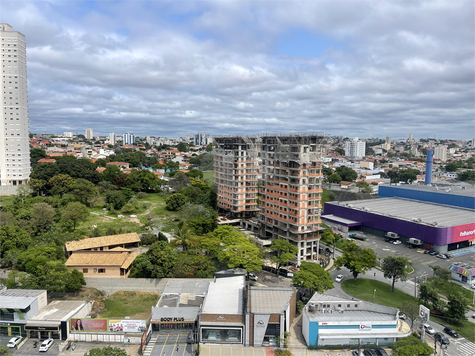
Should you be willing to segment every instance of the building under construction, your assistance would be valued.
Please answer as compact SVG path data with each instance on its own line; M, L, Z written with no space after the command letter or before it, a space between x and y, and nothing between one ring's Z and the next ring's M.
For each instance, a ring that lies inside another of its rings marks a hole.
M257 159L258 155L256 141L256 137L240 136L232 136L226 137L213 137L214 168L215 174L215 181L217 188L217 202L218 210L231 218L246 218L256 216L258 211L257 196L257 182L258 164Z
M259 218L261 225L260 235L264 238L285 238L298 247L297 265L306 260L317 260L320 236L322 183L323 175L321 174L324 134L310 134L308 135L261 136L262 180L261 201Z

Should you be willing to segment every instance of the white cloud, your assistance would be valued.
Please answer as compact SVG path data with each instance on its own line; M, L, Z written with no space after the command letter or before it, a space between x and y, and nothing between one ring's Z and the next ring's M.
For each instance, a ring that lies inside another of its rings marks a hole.
M29 109L31 131L44 132L83 131L87 126L102 134L134 130L138 135L179 136L199 131L214 134L315 131L336 135L368 137L379 136L405 137L408 131L419 137L432 137L437 131L453 138L472 138L474 129L474 3L470 1L295 1L281 2L201 1L187 2L123 1L111 6L109 2L17 1L3 0L0 20L26 35L28 51ZM296 28L320 39L308 44L301 37L289 45L289 51L307 46L322 46L320 57L305 57L295 54L275 55L276 46L286 34ZM456 121L458 125L447 125L448 119Z

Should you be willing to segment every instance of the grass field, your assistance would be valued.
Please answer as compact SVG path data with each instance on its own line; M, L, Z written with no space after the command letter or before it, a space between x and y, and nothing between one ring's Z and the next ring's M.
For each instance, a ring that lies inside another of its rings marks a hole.
M151 307L156 305L158 298L158 294L156 293L137 292L129 291L120 291L113 294L109 297L103 299L104 305L104 310L100 312L100 317L115 318L113 317L122 318L128 316L132 319L147 319L151 312Z
M211 185L214 181L214 171L204 171L203 174L203 180L207 182L208 185Z
M391 286L385 283L379 281L368 279L359 278L355 281L349 279L342 282L342 289L348 294L359 299L372 302L373 300L373 291L376 290L375 295L375 303L384 305L400 309L405 302L412 301L419 303L418 299L417 299L396 289L394 293L391 292ZM443 319L431 316L430 319L443 325L451 327L468 340L475 342L475 324L468 321L463 322L461 325L453 324L447 319Z
M400 308L405 303L409 301L418 301L417 299L403 292L395 289L394 295L391 290L391 286L382 282L369 279L359 278L355 281L351 278L342 282L342 287L345 292L357 298L372 302L373 293L376 289L374 302L380 304L396 308Z

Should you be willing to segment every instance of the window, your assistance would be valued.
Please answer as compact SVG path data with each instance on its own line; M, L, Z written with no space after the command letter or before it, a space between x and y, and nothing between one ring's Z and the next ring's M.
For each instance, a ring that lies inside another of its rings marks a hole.
M105 273L106 272L105 268L99 268L98 271L98 273Z
M83 271L81 272L85 273L83 274L88 273L88 268L83 268Z
M347 304L347 308L350 308L350 304Z

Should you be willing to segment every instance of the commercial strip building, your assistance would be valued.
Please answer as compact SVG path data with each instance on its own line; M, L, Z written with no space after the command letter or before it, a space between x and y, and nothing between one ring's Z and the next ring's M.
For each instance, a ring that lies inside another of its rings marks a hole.
M11 25L0 23L1 68L2 96L0 104L1 119L0 132L0 185L19 185L27 183L30 175L29 138L29 126L27 80L27 65L25 36L19 32L13 31Z
M47 290L4 289L0 291L0 335L15 336L19 335L32 338L43 339L50 338L64 340L68 339L68 327L69 319L74 316L79 317L85 317L91 311L91 303L80 301L57 301L47 304Z
M398 309L393 308L355 299L348 299L316 293L305 306L302 317L302 330L303 336L308 346L341 345L358 345L375 344L381 346L388 346L399 339L410 335L410 327L403 321L399 319L399 313Z
M359 230L384 238L389 231L398 235L402 242L406 242L411 238L422 240L424 249L433 249L441 253L475 245L475 233L474 210L463 208L400 198L378 198L380 199L342 202L330 202L325 204L325 213L322 217L330 226L335 227L344 232Z
M161 333L167 333L173 330L180 330L191 334L196 342L209 344L227 344L259 347L264 346L277 346L278 340L283 339L284 333L290 331L290 326L295 316L296 300L296 289L292 288L264 287L254 287L245 282L245 276L219 277L212 280L198 280L194 279L180 280L169 280L156 306L152 308L151 324L154 331Z
M475 266L472 265L459 262L456 262L450 266L449 269L451 272L451 276L454 280L471 285L475 285Z

